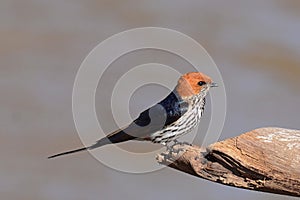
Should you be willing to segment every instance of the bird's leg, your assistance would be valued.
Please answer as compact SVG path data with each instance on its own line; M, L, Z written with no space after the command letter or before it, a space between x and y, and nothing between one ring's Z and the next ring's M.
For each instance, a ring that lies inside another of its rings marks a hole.
M165 142L161 142L162 145L166 147L166 149L168 152L172 152L173 147L175 144L170 145L170 143Z
M170 145L170 143L165 142L161 142L162 145L166 147L166 153L164 153L164 159L167 160L172 158L173 146L174 145Z
M169 141L168 143L164 142L163 145L166 146L166 150L170 153L169 154L173 152L178 153L173 150L175 150L174 147L177 143L174 142L172 145Z
M180 144L180 142L179 141L175 139L176 140L171 141L174 143L172 145L171 142L167 143L165 143L167 147L167 150L170 151L175 148L173 147L178 144Z

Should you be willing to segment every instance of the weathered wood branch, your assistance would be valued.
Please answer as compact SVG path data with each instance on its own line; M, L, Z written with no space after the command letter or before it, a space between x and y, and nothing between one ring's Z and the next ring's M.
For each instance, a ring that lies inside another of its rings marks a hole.
M281 194L300 197L300 131L280 128L261 128L243 134L239 136L215 143L206 148L202 148L192 145L177 144L161 154L157 158L158 162L181 171L215 182L231 186L259 191Z

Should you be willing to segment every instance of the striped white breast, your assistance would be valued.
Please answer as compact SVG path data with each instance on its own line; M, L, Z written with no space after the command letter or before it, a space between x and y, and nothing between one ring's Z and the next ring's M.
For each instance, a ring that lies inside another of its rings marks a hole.
M194 129L199 123L202 115L204 111L205 100L204 96L197 95L192 98L187 98L186 100L189 104L188 110L178 120L167 126L163 129L152 134L151 137L151 141L154 143L160 143L165 144L174 140L183 135L188 133Z

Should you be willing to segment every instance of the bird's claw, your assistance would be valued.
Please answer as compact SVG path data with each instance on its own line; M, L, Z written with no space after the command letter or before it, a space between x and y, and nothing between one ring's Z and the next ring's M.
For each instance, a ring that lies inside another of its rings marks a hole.
M182 151L183 153L187 150L186 149L179 146L185 145L192 146L192 145L186 142L179 142L178 140L174 140L174 144L165 146L168 148L166 149L170 157L172 157L172 154L181 154Z
M186 145L191 146L193 145L187 142L179 142L178 140L174 140L174 145L171 146L178 145Z

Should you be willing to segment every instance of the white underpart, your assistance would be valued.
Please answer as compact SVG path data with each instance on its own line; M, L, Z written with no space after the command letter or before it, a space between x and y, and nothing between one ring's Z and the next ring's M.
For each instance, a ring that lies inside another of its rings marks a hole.
M208 91L208 89L197 95L193 96L194 97L184 99L185 101L189 103L189 105L188 109L184 115L182 116L176 121L169 125L163 129L152 134L151 137L152 142L165 144L174 140L181 136L186 134L190 132L199 124L201 116L203 115L205 101L204 98L206 95Z

